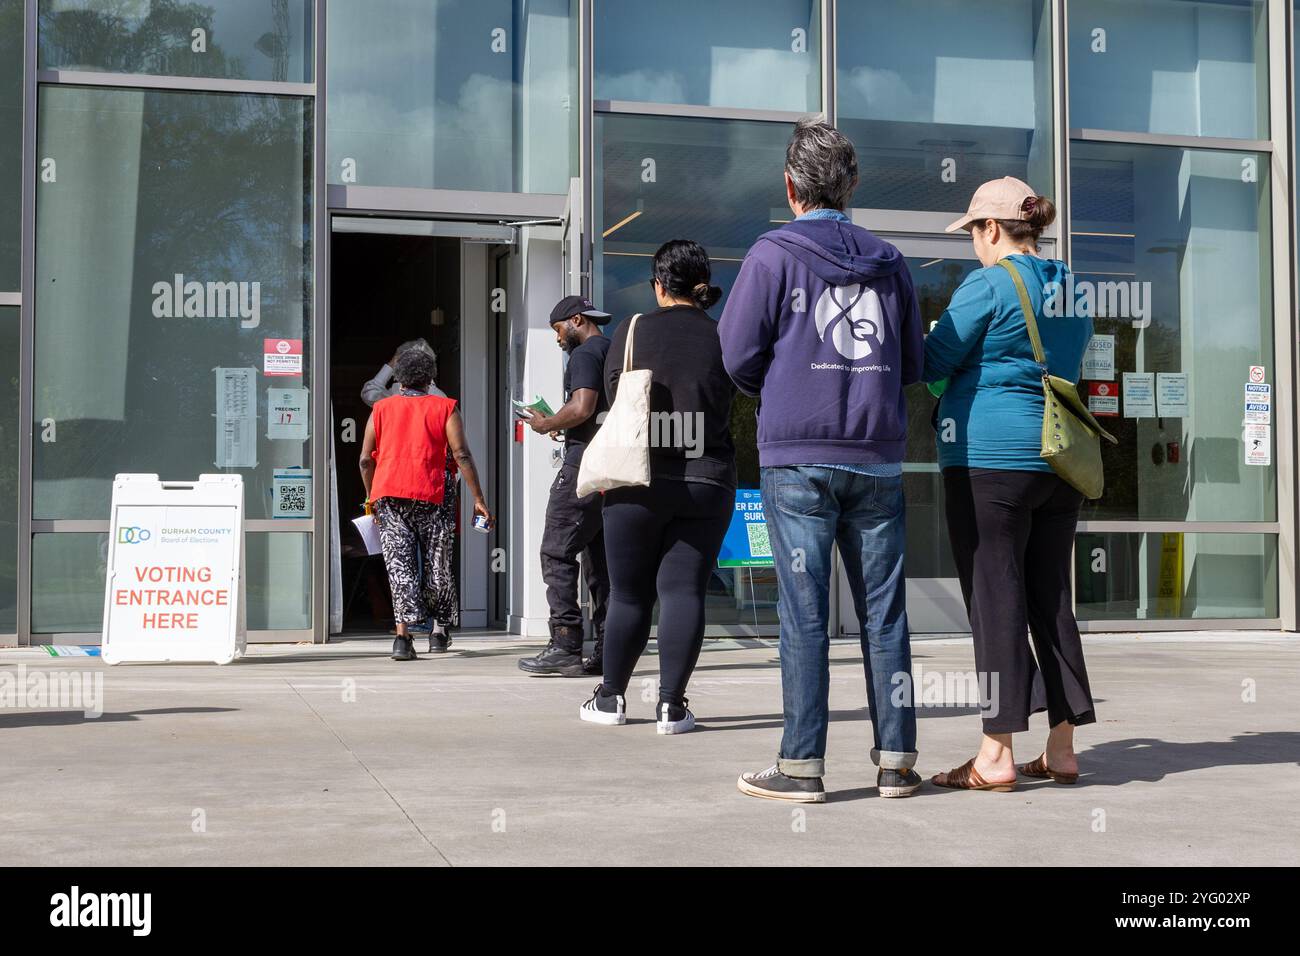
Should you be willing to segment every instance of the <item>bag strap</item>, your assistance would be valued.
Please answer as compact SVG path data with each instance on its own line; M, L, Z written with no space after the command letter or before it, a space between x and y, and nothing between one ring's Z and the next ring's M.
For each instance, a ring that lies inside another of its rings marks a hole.
M1015 286L1020 302L1021 308L1036 362L1046 370L1047 364L1038 329L1032 303L1019 270L1009 259L1005 258L998 262L1010 275Z
M636 324L641 315L640 312L631 318L625 343L623 371L628 372L633 370L633 337Z

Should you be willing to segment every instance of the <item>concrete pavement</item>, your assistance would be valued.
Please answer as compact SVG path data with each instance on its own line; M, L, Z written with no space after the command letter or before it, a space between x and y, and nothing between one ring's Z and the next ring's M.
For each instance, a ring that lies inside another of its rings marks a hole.
M1089 638L1086 645L1100 723L1080 731L1081 784L1024 783L1012 794L956 793L927 786L909 800L876 797L859 649L841 641L833 646L827 804L802 808L743 796L734 789L737 774L772 763L780 737L780 680L774 641L708 641L689 693L700 727L683 737L658 737L641 682L653 691L656 657L644 657L629 693L629 725L610 729L578 722L577 711L596 679L530 679L516 670L516 658L538 646L509 636L457 635L454 654L401 664L388 660L388 640L351 640L324 646L258 646L233 665L105 665L93 658L50 658L37 649L0 649L0 673L103 674L104 714L93 720L72 709L0 708L0 862L8 864L429 864L869 864L1175 864L1294 865L1300 862L1300 839L1292 822L1300 797L1300 641L1283 636ZM921 709L918 769L926 776L965 761L979 740L973 708L939 703ZM916 641L915 660L924 674L955 674L973 669L969 640ZM1020 761L1037 756L1047 729L1041 714L1017 742Z

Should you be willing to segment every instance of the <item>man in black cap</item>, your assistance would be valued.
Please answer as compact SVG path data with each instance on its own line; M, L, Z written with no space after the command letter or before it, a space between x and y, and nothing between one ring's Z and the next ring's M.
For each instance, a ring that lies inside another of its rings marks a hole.
M533 413L526 421L539 434L565 433L564 459L550 490L541 549L541 563L550 609L550 642L539 655L519 660L520 669L532 675L582 676L602 673L602 654L606 608L609 590L601 511L601 495L596 493L580 498L575 491L582 454L598 427L598 417L608 409L604 386L604 369L609 340L600 328L611 317L580 296L567 296L551 311L550 322L560 347L569 355L563 378L565 404L551 416ZM578 602L579 555L585 553L586 581L591 598L596 647L591 658L583 662L583 618Z

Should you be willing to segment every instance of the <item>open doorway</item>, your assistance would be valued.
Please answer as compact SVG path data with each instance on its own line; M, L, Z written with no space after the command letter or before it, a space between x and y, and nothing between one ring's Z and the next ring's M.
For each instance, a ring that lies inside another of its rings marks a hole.
M386 572L381 556L368 556L351 518L361 513L364 491L357 465L362 436L370 410L362 398L363 386L382 372L401 343L423 338L437 354L437 386L451 398L461 399L461 239L448 236L337 231L332 234L330 280L330 396L332 404L339 511L339 553L343 633L388 633L394 623ZM456 579L462 578L457 560Z

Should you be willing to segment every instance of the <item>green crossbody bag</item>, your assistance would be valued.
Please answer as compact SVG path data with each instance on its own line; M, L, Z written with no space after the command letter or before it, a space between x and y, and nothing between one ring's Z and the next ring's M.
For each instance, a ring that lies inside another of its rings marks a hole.
M1041 369L1044 400L1040 456L1050 464L1056 474L1090 500L1100 498L1105 487L1100 444L1100 437L1114 444L1118 440L1104 430L1079 397L1076 384L1049 373L1031 300L1018 269L1011 261L1004 259L997 263L1008 271L1016 288L1035 359Z

